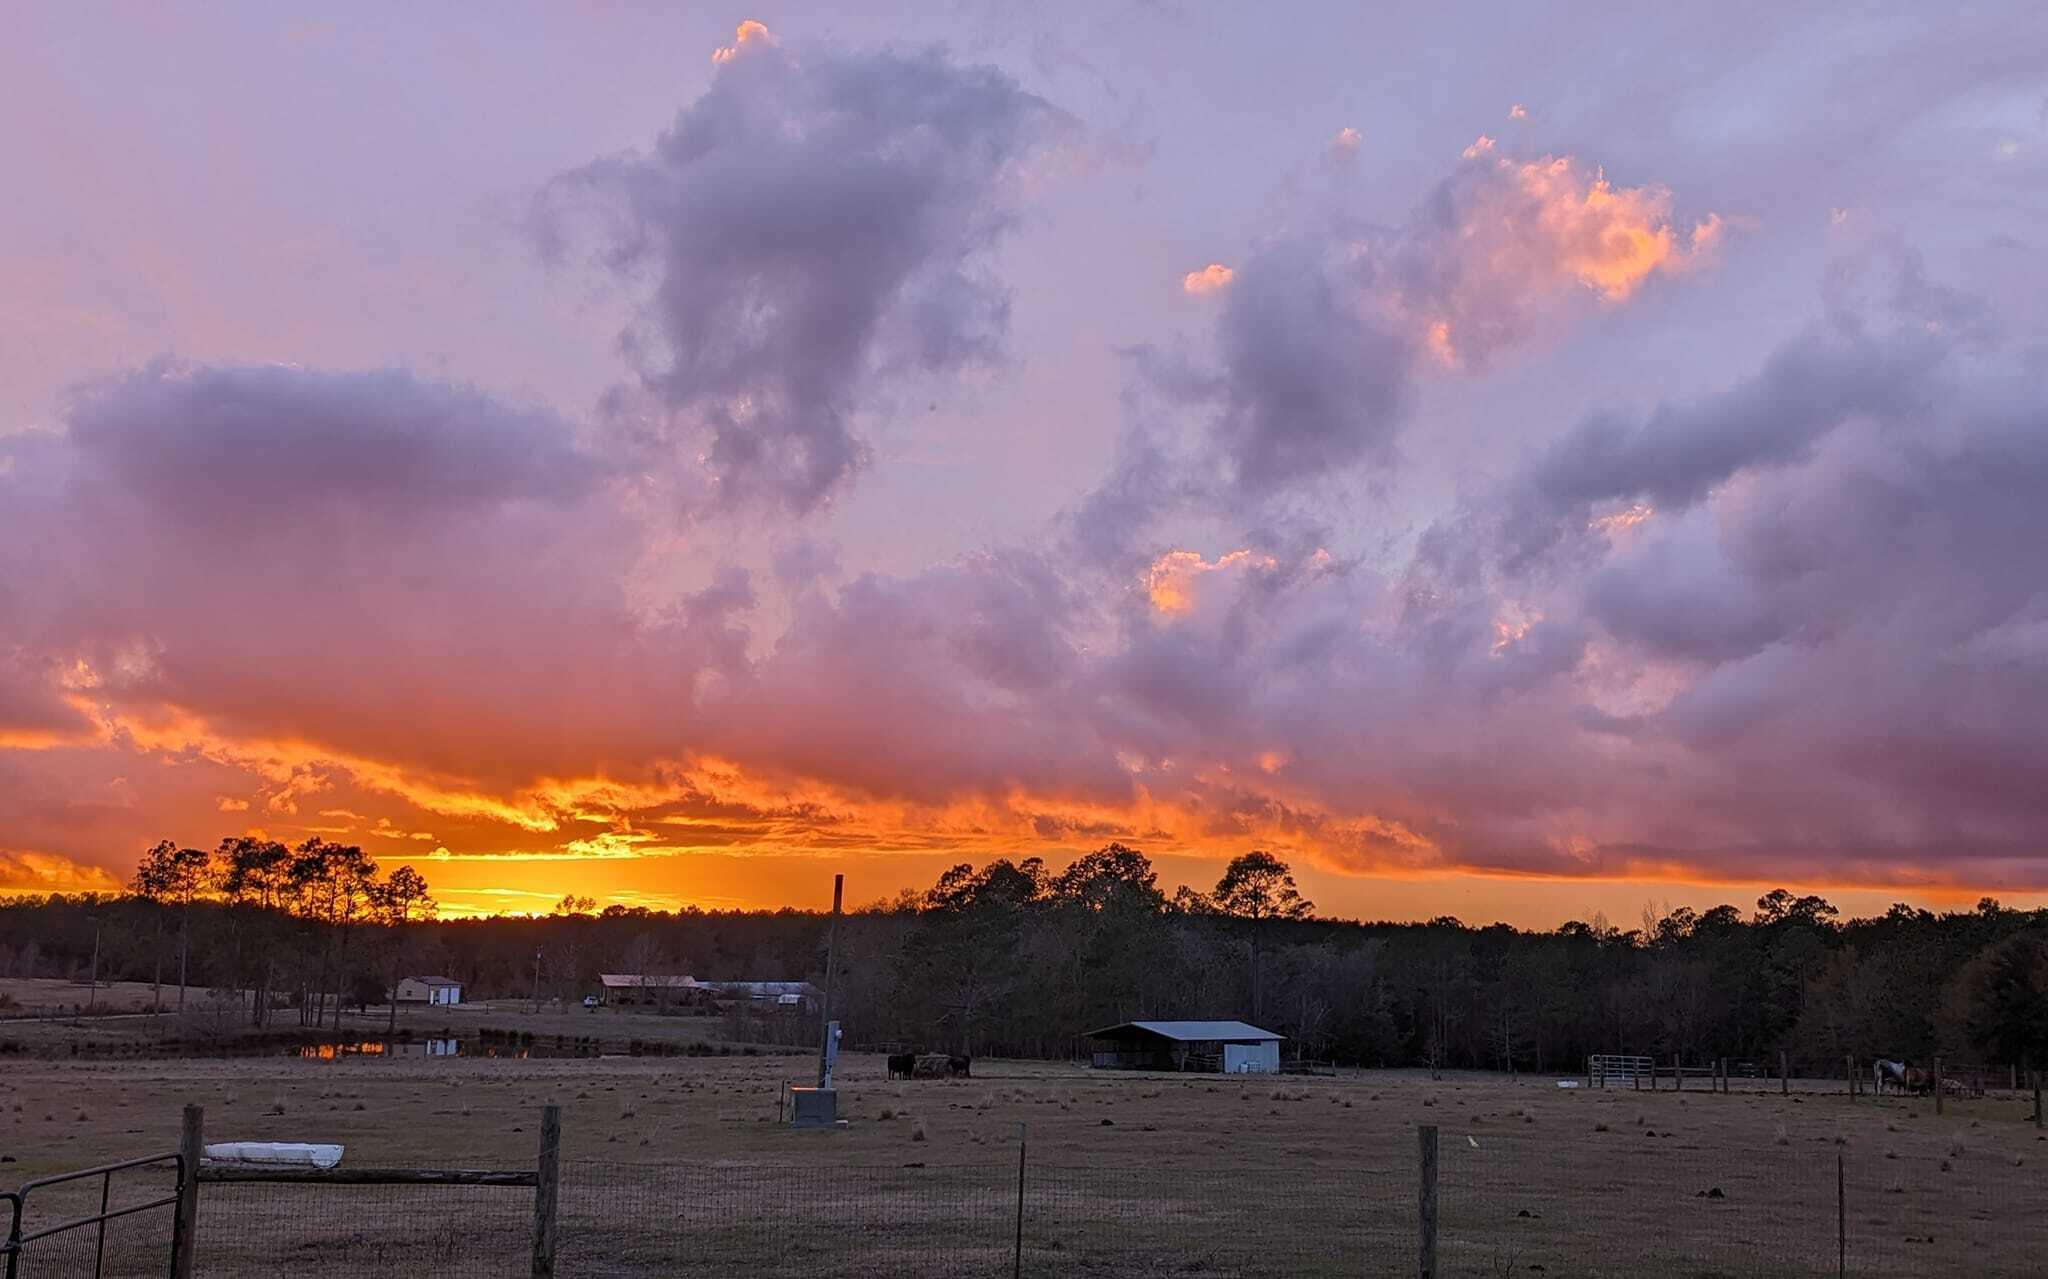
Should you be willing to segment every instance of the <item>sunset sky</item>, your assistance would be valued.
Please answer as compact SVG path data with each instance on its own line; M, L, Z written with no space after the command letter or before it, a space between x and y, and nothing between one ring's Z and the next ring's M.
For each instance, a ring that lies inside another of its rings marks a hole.
M490 6L13 5L0 20L0 637L0 892L117 888L151 842L325 835L422 868L448 913L539 910L572 889L604 903L823 906L838 871L856 902L928 885L951 862L1138 845L1170 881L1209 886L1233 853L1276 851L1326 914L1537 924L1753 898L1775 884L1826 892L1842 907L2048 900L2048 37L2035 5L1893 6L1882 19L1810 6L1269 6L1158 3L589 3Z

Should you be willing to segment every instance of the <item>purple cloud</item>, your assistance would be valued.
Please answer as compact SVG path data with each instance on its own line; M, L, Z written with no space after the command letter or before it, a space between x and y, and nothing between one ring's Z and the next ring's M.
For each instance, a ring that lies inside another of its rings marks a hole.
M596 213L602 265L630 289L648 288L642 317L621 339L647 390L677 415L678 444L698 440L721 502L765 499L798 513L817 507L869 460L870 449L858 421L877 393L908 376L948 372L996 360L1009 319L1009 295L989 264L990 251L1012 227L1027 167L1063 124L1059 112L994 68L959 65L938 50L847 52L821 47L785 48L757 24L748 24L705 94L682 111L651 152L608 157L556 178L546 200L548 245L559 253L567 215L576 209Z

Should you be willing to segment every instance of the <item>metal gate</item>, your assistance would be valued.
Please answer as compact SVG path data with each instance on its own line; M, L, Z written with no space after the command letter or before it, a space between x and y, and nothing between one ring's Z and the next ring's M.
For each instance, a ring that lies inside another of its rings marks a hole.
M67 1273L83 1274L86 1251L90 1247L91 1275L97 1279L109 1273L108 1223L155 1211L170 1213L170 1239L158 1256L150 1257L145 1273L171 1273L184 1224L176 1209L189 1184L190 1173L183 1155L175 1151L32 1180L13 1192L0 1192L0 1204L8 1213L8 1231L0 1246L5 1279L16 1279L31 1272L24 1259L62 1256ZM101 1182L97 1211L82 1213L41 1228L27 1229L27 1214L37 1193L47 1196L56 1188L87 1183L97 1177ZM130 1203L115 1203L113 1198L116 1174L168 1171L174 1176L170 1192ZM134 1258L124 1258L116 1273L136 1273L139 1265Z

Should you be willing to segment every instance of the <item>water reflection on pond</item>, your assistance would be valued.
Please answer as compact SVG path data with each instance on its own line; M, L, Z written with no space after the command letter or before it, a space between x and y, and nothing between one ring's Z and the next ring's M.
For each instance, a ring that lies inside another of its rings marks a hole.
M285 1050L284 1055L305 1060L332 1061L354 1057L469 1057L514 1059L587 1057L596 1055L595 1048L572 1046L557 1048L528 1045L468 1042L456 1037L431 1037L411 1040L349 1040L300 1045Z

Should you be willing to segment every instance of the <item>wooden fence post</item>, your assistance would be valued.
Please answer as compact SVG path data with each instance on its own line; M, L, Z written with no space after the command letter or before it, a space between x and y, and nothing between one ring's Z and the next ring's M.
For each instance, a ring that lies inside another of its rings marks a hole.
M543 1107L537 1161L531 1273L532 1279L554 1279L558 1224L560 1121L560 1106L551 1104Z
M1017 1194L1013 1256L1013 1279L1021 1279L1022 1246L1024 1226L1027 1129L1025 1123L1020 1121L1018 1125L1019 1148Z
M1847 1184L1847 1177L1843 1177L1841 1149L1835 1152L1835 1273L1846 1279L1849 1274L1849 1196Z
M1789 1095L1788 1057L1785 1050L1779 1050L1779 1068L1781 1087L1781 1095Z
M1683 1087L1682 1063L1679 1054L1674 1053L1674 1091L1682 1091Z
M170 1279L193 1279L196 1248L196 1223L199 1171L204 1152L203 1129L204 1108L193 1103L184 1106L180 1148L180 1185L175 1208Z
M1852 1056L1845 1056L1845 1087L1848 1095L1853 1102L1856 1095L1854 1062Z
M1934 1060L1934 1099L1935 1113L1940 1116L1943 1112L1943 1070L1941 1057L1937 1056Z
M1438 1128L1432 1124L1418 1127L1419 1162L1418 1279L1437 1279L1438 1175Z

